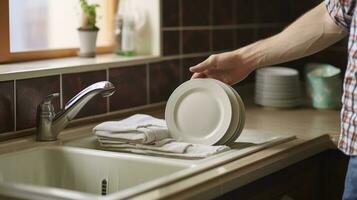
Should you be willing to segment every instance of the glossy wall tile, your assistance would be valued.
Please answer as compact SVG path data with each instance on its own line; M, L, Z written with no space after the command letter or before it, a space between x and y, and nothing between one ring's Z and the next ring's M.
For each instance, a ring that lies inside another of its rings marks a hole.
M62 81L63 101L64 105L79 92L90 85L97 82L102 81L106 81L107 79L105 70L101 70L99 71L95 71L80 73L62 74ZM103 98L101 95L97 95L86 104L78 114L75 118L79 118L91 116L99 114L107 113L107 98Z
M235 30L233 29L225 29L221 30L213 30L213 51L224 51L233 50L235 47Z
M257 0L236 0L235 5L235 23L238 24L252 24L256 22L256 12L257 12L255 8L257 3Z
M180 31L163 31L163 55L166 56L175 55L179 55L180 53L180 41L181 43L180 36Z
M119 110L147 104L147 82L146 65L140 65L138 66L123 67L113 68L109 70L109 81L114 84L116 88L116 92L110 97L110 111L115 111Z
M232 25L234 24L235 12L236 14L237 10L235 10L235 4L236 0L212 0L212 8L213 12L212 15L213 21L213 25Z
M182 6L182 25L185 26L207 26L211 24L211 5L210 1L206 0L181 0Z
M0 134L5 132L9 132L14 131L14 124L15 126L14 119L14 81L7 81L3 82L0 82Z
M180 5L179 5L181 0L162 0L162 26L165 27L175 27L181 25L179 24L180 20L179 21L180 14Z
M234 47L238 48L242 47L251 43L255 41L256 39L256 33L255 29L247 28L237 28L235 34L236 34L235 39L236 37L236 46Z
M37 107L44 99L48 95L54 93L60 93L60 77L58 74L57 76L53 76L36 78L19 80L16 81L16 129L17 131L29 128L35 127L36 123L36 119ZM53 104L56 111L58 111L60 106L60 99L58 98L52 101Z
M108 99L97 96L88 103L79 114L77 118L87 117L153 103L163 102L167 100L173 90L182 82L190 79L192 75L188 68L206 59L212 52L217 53L239 48L246 45L279 32L291 21L321 2L317 0L271 0L267 1L251 0L161 0L161 6L162 60L154 63L145 63L140 65L111 68L106 70L67 74L12 81L0 82L0 133L16 131L35 127L36 110L39 103L49 94L60 91L60 83L62 83L62 98L64 104L82 89L95 82L109 79L117 88L116 93ZM325 62L340 67L344 72L347 60L346 49L346 39L322 52L297 61L281 64L302 70L304 65L309 62ZM254 82L254 74L253 74L239 84L248 84ZM54 103L56 110L59 110L60 100L56 99ZM13 98L16 93L16 100Z
M197 53L201 53L210 52L210 30L185 30L184 29L182 38L183 46L183 52L184 54Z
M189 67L193 66L203 61L208 57L204 56L199 56L201 57L196 57L186 58L182 59L182 82L189 80L193 74L189 71Z
M173 91L180 83L180 71L179 60L171 60L169 61L165 61L149 64L150 82L150 103L155 103L163 101L167 101L170 95Z
M291 1L283 0L270 0L268 1L257 1L256 3L256 7L257 23L287 23L291 21L291 14L290 10L291 6L290 6Z

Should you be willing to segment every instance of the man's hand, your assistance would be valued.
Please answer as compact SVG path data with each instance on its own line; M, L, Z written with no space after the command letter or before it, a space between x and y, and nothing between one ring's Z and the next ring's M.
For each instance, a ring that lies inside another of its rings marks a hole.
M213 78L221 81L231 85L236 83L242 80L248 76L254 69L252 65L243 62L242 58L237 51L233 51L229 52L219 54L212 55L204 61L190 68L190 71L194 73L192 78Z
M293 60L313 54L329 46L338 41L347 35L347 31L335 24L335 23L328 13L324 3L322 3L301 17L277 35L271 37L254 43L234 51L211 56L203 62L189 69L194 73L192 78L212 78L217 79L228 84L233 84L242 80L254 70L260 67L268 66Z

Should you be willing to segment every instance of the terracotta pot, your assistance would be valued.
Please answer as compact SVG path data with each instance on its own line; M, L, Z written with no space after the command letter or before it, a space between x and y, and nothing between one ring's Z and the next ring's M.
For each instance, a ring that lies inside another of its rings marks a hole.
M78 29L79 35L80 50L79 55L81 57L95 57L96 53L95 51L96 49L96 43L98 30L92 30Z

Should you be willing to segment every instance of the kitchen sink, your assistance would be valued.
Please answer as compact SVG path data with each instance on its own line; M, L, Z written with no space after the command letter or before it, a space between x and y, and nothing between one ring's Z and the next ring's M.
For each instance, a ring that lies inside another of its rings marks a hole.
M186 163L175 162L168 159L159 159L146 156L135 155L113 152L109 152L64 146L53 146L49 147L42 147L1 155L0 156L0 198L6 187L13 186L21 192L21 186L39 187L46 191L46 188L53 188L63 190L69 190L91 195L106 195L146 183L156 179L164 178L169 175L191 167L192 166ZM90 137L82 141L83 145L94 144L89 142ZM31 193L32 189L26 189ZM82 143L73 142L78 145ZM47 197L43 199L51 199ZM1 189L2 184L4 188Z

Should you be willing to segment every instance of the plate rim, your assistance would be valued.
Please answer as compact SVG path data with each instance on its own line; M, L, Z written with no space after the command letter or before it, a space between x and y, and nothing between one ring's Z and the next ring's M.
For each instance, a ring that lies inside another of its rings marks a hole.
M231 122L232 114L231 103L229 99L228 95L222 87L211 79L194 79L185 82L175 89L168 99L165 111L165 118L171 137L180 141L188 142L193 143L199 144L214 145L223 137L225 133L228 129ZM215 86L220 94L217 99L221 99L223 107L222 109L225 111L222 127L218 129L218 127L213 130L216 132L207 133L205 138L200 137L199 138L195 137L187 137L187 134L182 134L178 129L174 119L175 111L181 96L185 93L194 89L200 88L204 88L208 89ZM206 138L209 134L212 137ZM217 130L221 131L216 131Z

